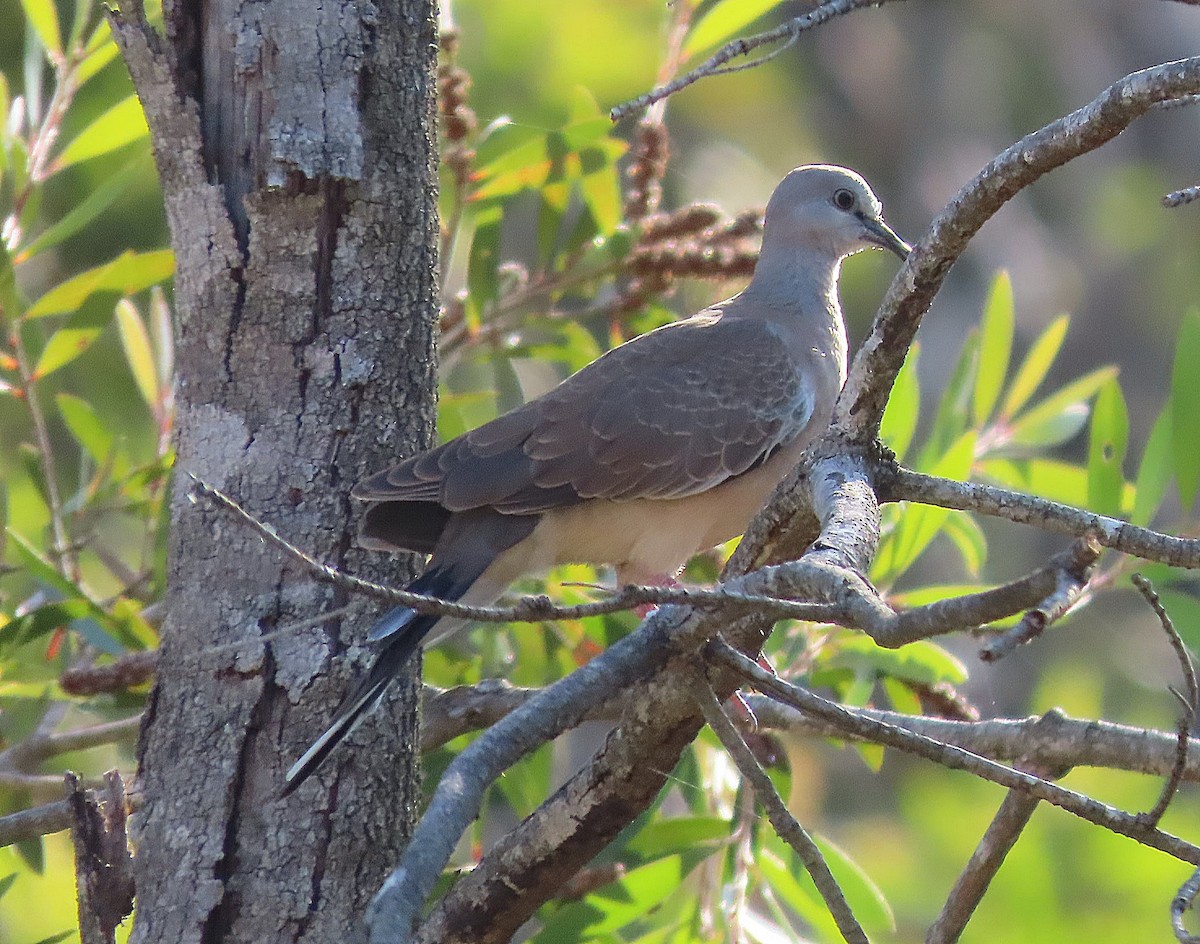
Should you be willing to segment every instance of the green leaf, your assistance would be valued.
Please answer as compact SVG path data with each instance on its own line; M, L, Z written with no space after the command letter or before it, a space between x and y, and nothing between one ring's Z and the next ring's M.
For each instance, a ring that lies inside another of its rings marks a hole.
M686 59L734 38L767 12L779 5L779 0L723 0L710 8L690 32L684 47L683 55Z
M896 455L898 459L902 461L912 441L917 425L920 409L920 394L918 373L919 345L914 343L909 351L893 385L880 427L880 438Z
M1011 278L1006 271L1000 271L993 281L985 306L982 320L979 365L973 397L973 417L976 426L983 426L991 416L1008 371L1014 331L1014 304Z
M138 388L147 404L153 409L159 400L158 378L155 359L148 332L136 308L128 299L121 299L117 304L115 312L122 347Z
M37 36L42 45L51 55L52 60L61 60L63 55L61 33L56 5L52 0L21 0L27 21Z
M1041 334L1029 350L1006 394L1000 413L1002 419L1010 418L1022 409L1047 375L1063 343L1069 324L1069 316L1064 314L1055 319Z
M56 404L66 426L76 440L98 466L103 466L110 458L114 440L112 435L104 428L97 415L89 403L78 396L67 393L59 393L55 398Z
M92 191L63 217L18 251L14 260L19 264L73 236L98 217L137 179L150 167L149 152L139 155L119 170L108 176L102 184Z
M1049 446L1058 445L1072 438L1086 423L1089 412L1088 403L1100 388L1118 375L1117 367L1107 366L1093 371L1081 378L1066 385L1015 419L1010 430L1010 445L1039 450Z
M835 668L847 668L872 680L887 676L929 687L943 682L955 685L964 683L968 676L965 666L956 658L934 643L922 640L891 649L881 647L868 637L847 635L838 640L822 663L822 667Z
M1134 525L1148 526L1154 517L1167 493L1172 472L1172 436L1173 424L1171 408L1169 402L1160 413L1154 424L1143 453L1135 485L1135 497L1130 520Z
M466 304L467 316L478 324L499 292L499 279L498 274L502 213L501 207L497 205L483 209L475 215L467 272L468 295Z
M18 874L14 872L7 875L0 879L0 898L2 898L12 886L16 879Z
M1172 438L1174 455L1174 472L1182 506L1185 511L1192 507L1200 482L1200 437L1195 433L1200 427L1200 309L1192 309L1184 316L1176 346L1171 381Z
M968 425L969 407L978 367L979 339L977 332L971 332L965 342L957 362L940 400L929 437L920 453L915 466L918 471L928 471L964 433Z
M614 162L628 149L625 143L609 136L612 126L607 117L598 117L567 126L518 145L475 173L471 179L480 186L468 198L475 202L505 197L526 189L541 189L548 183L578 179L584 172L583 151L599 151L599 155L589 159Z
M687 873L682 857L675 855L655 861L627 872L620 880L586 896L579 902L557 911L546 923L539 936L547 941L595 940L599 936L612 933L645 915L677 889Z
M692 850L703 845L716 845L728 840L731 830L730 820L714 816L675 816L653 821L640 830L625 846L625 853L634 856L640 864L668 855Z
M1099 513L1113 516L1120 515L1125 481L1123 465L1127 447L1129 430L1127 409L1118 381L1114 378L1104 385L1097 395L1093 409L1089 445L1088 472L1088 508Z
M902 506L900 521L889 541L882 543L872 571L873 578L886 585L905 572L935 538L951 513L948 509L907 503ZM963 434L931 470L932 475L963 482L969 475L973 465L976 440L975 430Z
M111 62L116 59L119 51L111 36L111 31L106 18L101 18L85 49L85 57L76 69L76 81L81 86L98 73Z
M132 94L99 116L71 141L51 164L50 172L54 173L73 165L103 155L147 136L148 130L141 104L136 95Z
M96 292L110 291L125 295L131 295L169 278L174 270L174 257L170 250L139 252L128 250L102 266L86 271L51 289L28 309L26 317L33 318L66 313L77 310L89 296Z
M976 520L969 514L957 512L947 517L943 525L943 532L956 546L968 574L972 577L978 577L987 558L987 542L985 534Z
M34 369L34 380L40 380L76 359L88 349L111 319L111 314L105 306L85 305L78 310L64 325L53 333L43 349Z

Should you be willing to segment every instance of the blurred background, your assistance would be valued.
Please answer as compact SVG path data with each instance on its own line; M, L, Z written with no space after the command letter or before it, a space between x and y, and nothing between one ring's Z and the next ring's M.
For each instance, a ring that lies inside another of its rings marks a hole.
M669 99L664 116L670 142L662 209L712 202L729 215L762 205L783 174L801 163L830 162L855 167L872 183L894 228L910 242L992 156L1028 133L1080 106L1128 73L1197 52L1200 10L1162 0L973 0L963 3L893 3L834 19L757 69L703 80ZM1000 269L1011 277L1015 329L1013 364L1065 313L1070 325L1043 391L1114 364L1128 411L1127 477L1132 484L1153 425L1170 394L1179 327L1200 302L1200 204L1168 210L1159 203L1164 193L1200 182L1200 109L1184 107L1154 111L1101 150L1067 165L1020 194L983 228L948 278L919 335L920 418L914 441L925 441L968 334L978 325ZM918 762L781 736L781 780L793 811L803 823L842 848L877 888L896 924L883 919L872 940L918 941L1003 796L1002 790ZM577 117L583 88L602 112L656 84L681 0L576 0L568 5L537 0L443 0L442 21L458 30L457 64L471 77L469 101L482 129L498 122L529 135L552 132ZM1189 870L1173 861L1044 807L1008 861L962 940L979 942L1168 941L1167 903ZM1128 566L1112 567L1113 589L1038 642L991 667L976 659L978 641L963 637L943 643L970 675L958 689L986 716L1022 716L1060 707L1073 715L1172 729L1176 707L1165 686L1178 683L1178 668L1152 614L1127 587ZM18 269L18 284L29 299L126 251L150 253L168 244L144 132L132 117L127 139L54 175L41 192L40 218L58 220L111 178L126 181L101 215ZM170 461L160 442L164 395L146 397L117 323L108 323L43 386L47 400L64 392L89 402L103 428L120 437L134 468ZM68 845L59 837L45 842L40 876L31 850L0 849L0 876L19 874L20 882L0 900L0 941L30 944L62 929L71 897ZM1066 545L1062 539L983 520L989 554L983 574L972 574L958 542L939 538L896 582L896 588L995 582L1019 575ZM443 432L451 435L560 377L580 351L567 351L548 373L517 365L513 389L478 397L498 384L486 351L470 350L447 364ZM36 439L27 408L16 398L0 396L0 457L8 526L21 533L43 533L48 517L21 447ZM427 658L427 678L445 685L481 674L540 684L522 641L495 643L476 634L477 655L438 651ZM52 83L28 64L39 49L20 6L0 6L0 63L10 103L20 96L45 110ZM11 741L28 729L38 699L59 668L39 637L0 688L0 731ZM729 37L714 20L709 43L698 42L707 15L746 22L734 35L770 28L811 8L812 3L692 2L691 65ZM853 349L862 338L895 270L895 259L873 252L847 262L841 286ZM131 93L120 58L110 57L77 92L60 136L71 140ZM1153 805L1159 782L1132 775L1080 770L1066 784L1133 811ZM537 204L506 204L498 258L534 271L539 264ZM681 797L697 791L732 810L736 789L712 748L702 746L692 773L678 771ZM738 290L740 281L678 280L650 321L684 313ZM1154 577L1173 581L1167 600L1189 645L1200 645L1200 607L1188 581L1149 567ZM118 517L96 525L114 541L135 533L153 583L161 575L161 539ZM471 241L467 230L444 261L447 299L468 286ZM1195 533L1193 514L1172 490L1154 520L1162 528ZM1085 413L1071 435L1049 450L1059 463L1087 465ZM1197 813L1196 787L1187 785L1163 828L1187 835ZM516 774L496 801L496 822L508 821L524 807ZM579 745L536 761L547 784L567 772ZM99 718L119 717L139 701L137 693L84 706ZM133 765L129 745L104 756L75 759L83 769ZM795 940L777 921L744 926L749 940ZM142 285L127 293L149 327L157 303ZM4 584L8 609L34 591L14 581ZM631 142L637 123L627 118L612 134ZM608 639L633 625L614 618L600 634ZM54 440L70 440L69 423L54 420ZM531 334L513 342L536 360ZM69 25L74 7L64 1L58 19ZM52 335L48 329L27 342L40 349ZM722 883L698 870L689 881Z

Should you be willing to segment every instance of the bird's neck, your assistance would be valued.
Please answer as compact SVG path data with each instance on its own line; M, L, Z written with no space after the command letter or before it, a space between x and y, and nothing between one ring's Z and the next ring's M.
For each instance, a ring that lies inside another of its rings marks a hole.
M801 253L793 251L765 251L759 258L752 280L726 313L741 316L766 318L793 337L797 344L814 347L836 363L841 382L845 381L847 358L847 338L837 287L841 261L840 257L809 251Z

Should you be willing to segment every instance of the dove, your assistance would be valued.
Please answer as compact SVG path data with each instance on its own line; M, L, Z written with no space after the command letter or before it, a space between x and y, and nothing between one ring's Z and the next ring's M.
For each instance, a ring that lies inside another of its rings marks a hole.
M740 535L810 442L825 430L847 373L847 340L837 289L841 262L854 253L877 246L906 259L910 248L885 222L880 201L860 174L834 165L807 165L791 170L776 188L766 207L760 257L744 291L685 319L658 328L609 351L545 394L465 434L357 483L351 494L370 503L361 522L360 543L365 548L430 554L426 570L406 589L437 598L477 605L491 605L515 579L563 563L612 564L620 584L668 584L692 555ZM284 795L296 789L379 701L414 652L461 627L466 621L397 607L367 633L379 649L374 662L343 703L331 724L287 772Z

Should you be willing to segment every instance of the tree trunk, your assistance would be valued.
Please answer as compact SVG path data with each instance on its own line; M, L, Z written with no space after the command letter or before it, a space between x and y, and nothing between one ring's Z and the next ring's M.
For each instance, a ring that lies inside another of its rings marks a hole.
M410 832L416 801L416 674L412 675L311 784L281 802L282 773L324 724L362 657L360 625L372 606L355 600L348 614L267 640L263 636L349 602L284 562L254 535L188 496L191 473L229 493L287 537L332 564L394 580L405 574L395 563L372 563L352 547L356 512L346 494L358 476L428 443L432 435L437 232L432 120L435 18L430 0L374 5L363 1L167 2L164 38L149 31L136 12L113 15L113 26L148 114L177 261L178 363L178 444L161 660L140 747L143 808L135 823L138 944L355 940L365 906Z

